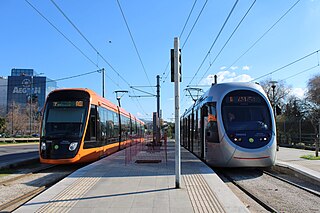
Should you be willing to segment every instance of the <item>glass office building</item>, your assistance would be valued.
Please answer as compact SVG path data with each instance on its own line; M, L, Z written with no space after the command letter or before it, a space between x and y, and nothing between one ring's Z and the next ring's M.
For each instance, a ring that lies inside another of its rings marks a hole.
M0 116L4 117L6 114L7 98L7 85L8 79L4 77L1 77L0 75Z
M39 111L43 108L45 101L47 95L53 90L57 88L57 83L51 80L44 76L37 76L33 69L11 69L11 76L8 76L7 95L7 113L13 104L13 103L18 104L22 107L26 107L28 103L38 103Z

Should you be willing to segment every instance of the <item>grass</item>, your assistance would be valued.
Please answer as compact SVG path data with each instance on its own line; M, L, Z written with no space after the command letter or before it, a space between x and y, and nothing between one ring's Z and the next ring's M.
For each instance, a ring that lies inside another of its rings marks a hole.
M313 155L309 154L311 155L304 155L299 158L301 158L309 160L320 160L320 156L316 157L317 156Z

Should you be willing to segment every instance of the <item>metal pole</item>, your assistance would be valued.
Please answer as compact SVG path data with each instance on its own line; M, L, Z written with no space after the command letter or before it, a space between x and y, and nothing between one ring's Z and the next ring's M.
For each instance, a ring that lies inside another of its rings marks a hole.
M31 76L31 80L30 93L30 135L32 135L32 104L33 90L32 92L33 88L33 76Z
M14 110L13 99L12 102L12 136L14 132L13 126L14 128L14 122L13 124L14 120L13 122L14 116L13 117Z
M316 142L316 151L315 154L317 158L319 156L319 152L320 138L320 119L318 119L318 140Z
M301 141L302 137L301 139L302 130L302 126L301 121L302 123L302 118L300 118L299 123L299 141L301 144L302 140Z
M160 76L158 75L156 76L157 80L157 96L156 94L157 100L157 117L158 115L157 124L157 136L156 140L158 140L155 142L159 143L160 141Z
M179 82L180 84L179 63L179 53L180 55L179 48L179 38L175 36L174 41L174 75L175 103L175 164L176 184L176 188L180 188L181 176L181 163L180 136L180 122L179 117L180 104L179 100L180 92L180 87Z
M102 97L105 97L105 71L103 67L102 70Z

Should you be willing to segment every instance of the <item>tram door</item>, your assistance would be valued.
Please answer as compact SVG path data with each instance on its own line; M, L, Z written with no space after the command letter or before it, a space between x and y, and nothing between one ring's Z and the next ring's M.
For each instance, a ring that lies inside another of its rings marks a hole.
M90 141L95 141L97 140L96 135L97 130L96 127L97 116L96 118L97 111L96 106L92 105L91 107L90 118L89 124L90 134Z
M201 148L200 155L202 159L206 159L205 152L206 148L205 146L206 136L205 131L208 121L208 107L209 106L205 105L201 108L201 121L200 119L201 130L200 139L201 137L200 144Z
M201 157L206 160L207 143L219 143L219 138L218 134L217 121L216 107L216 103L208 103L202 107L201 114L201 125L202 129L201 136Z

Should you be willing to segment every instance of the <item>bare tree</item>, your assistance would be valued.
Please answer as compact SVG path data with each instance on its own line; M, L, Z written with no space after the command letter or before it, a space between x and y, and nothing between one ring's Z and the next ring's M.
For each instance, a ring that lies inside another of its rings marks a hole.
M285 81L281 81L277 82L274 88L274 93L273 92L272 84L269 82L273 81L269 78L265 80L258 83L262 86L268 97L270 102L273 103L274 100L275 105L279 107L283 110L285 110L286 101L288 98L291 91L291 87L286 84Z
M14 135L21 134L23 134L22 135L26 133L28 129L28 117L27 113L25 109L22 109L20 105L13 102L7 114L6 119L6 123L7 131Z
M315 142L316 146L316 156L318 157L319 148L320 132L320 74L319 74L317 75L316 75L308 81L308 87L307 98L309 102L307 106L308 106L308 113L314 128L317 133L318 137L318 141L317 138Z

